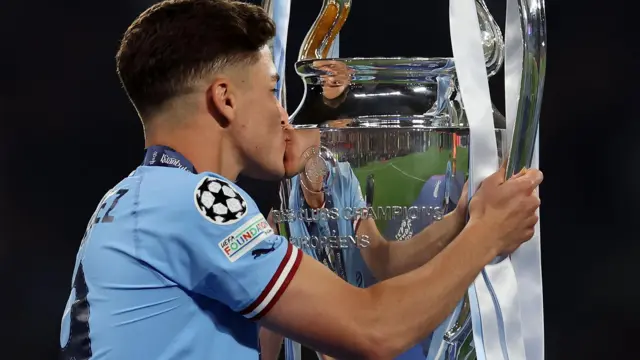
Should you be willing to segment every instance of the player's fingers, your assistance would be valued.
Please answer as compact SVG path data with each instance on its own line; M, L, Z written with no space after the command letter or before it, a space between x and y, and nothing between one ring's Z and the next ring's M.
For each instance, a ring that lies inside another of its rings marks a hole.
M526 174L527 170L524 166L518 173L514 174L511 178L512 179L518 178Z
M482 183L483 183L489 186L497 186L505 182L505 173L506 169L502 166L498 171L486 178Z
M534 230L535 225L538 223L539 219L538 215L536 214L535 214L531 216L524 221L523 225L527 228Z
M534 195L530 195L523 203L523 208L528 211L534 211L538 209L541 203L539 198L538 197Z
M526 173L521 176L517 178L512 178L503 185L508 186L507 190L513 193L519 192L530 193L534 190L540 185L543 180L543 175L541 171L537 169L528 169Z
M530 185L531 190L533 190L539 186L542 182L544 177L542 172L540 170L536 169L528 169L524 175L518 179L526 179L528 184Z
M505 160L504 158L501 164L500 169L504 169L506 172L508 160L506 157Z

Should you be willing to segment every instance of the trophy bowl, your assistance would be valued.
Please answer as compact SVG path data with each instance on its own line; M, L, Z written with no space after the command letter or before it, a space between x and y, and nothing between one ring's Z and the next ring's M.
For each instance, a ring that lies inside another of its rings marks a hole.
M368 287L379 281L361 254L372 235L360 230L357 225L364 218L373 218L379 233L388 241L405 241L454 209L459 201L469 171L469 128L458 90L453 58L352 58L303 60L296 63L296 70L305 83L304 99L290 119L297 135L286 150L297 171L281 183L282 207L273 211L273 219L281 234L308 254L323 263L339 276L355 286ZM462 301L457 309L430 337L400 358L405 359L445 358L450 359L474 359L466 301ZM503 140L505 136L505 118L494 108L494 120L499 156L503 156Z

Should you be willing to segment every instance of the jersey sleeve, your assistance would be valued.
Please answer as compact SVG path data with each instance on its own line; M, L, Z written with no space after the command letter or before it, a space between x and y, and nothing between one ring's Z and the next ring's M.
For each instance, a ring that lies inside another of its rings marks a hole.
M164 207L154 209L157 215L148 217L153 223L139 224L142 233L146 230L146 240L141 246L144 259L170 279L186 289L219 301L249 319L256 320L265 315L278 300L296 273L302 257L301 252L282 237L275 234L253 200L235 184L216 176L202 176L195 186L176 186Z

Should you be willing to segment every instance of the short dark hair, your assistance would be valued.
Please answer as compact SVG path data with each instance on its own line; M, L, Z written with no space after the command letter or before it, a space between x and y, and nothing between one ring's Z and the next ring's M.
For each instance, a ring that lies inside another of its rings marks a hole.
M127 94L141 116L152 115L163 104L176 96L187 93L202 79L231 65L256 63L259 50L275 36L275 25L266 12L260 7L238 1L222 0L166 0L152 6L141 14L130 26L125 33L116 57L118 75Z

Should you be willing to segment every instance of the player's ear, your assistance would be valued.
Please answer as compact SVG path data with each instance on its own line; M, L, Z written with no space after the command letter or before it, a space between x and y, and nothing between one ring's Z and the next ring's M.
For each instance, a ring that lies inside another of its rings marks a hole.
M235 119L237 103L235 94L233 90L231 82L228 77L217 77L211 84L207 91L207 108L210 115L224 128L228 126L230 122Z

